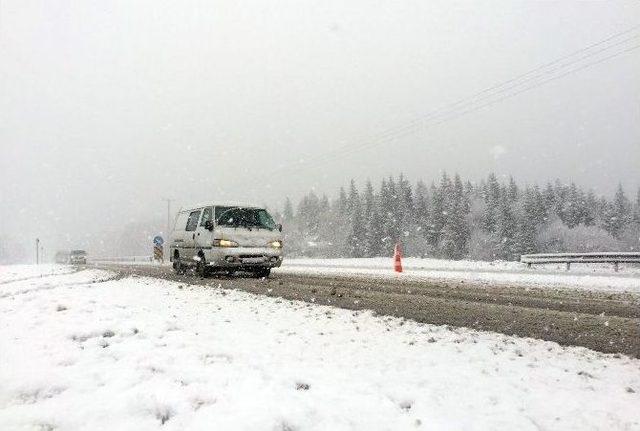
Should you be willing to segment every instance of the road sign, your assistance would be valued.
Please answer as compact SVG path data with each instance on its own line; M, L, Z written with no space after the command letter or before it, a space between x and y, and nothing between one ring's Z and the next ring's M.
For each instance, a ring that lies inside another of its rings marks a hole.
M154 246L154 260L163 262L164 261L163 250L162 246Z
M160 247L163 245L164 241L164 239L160 236L158 235L154 237L153 242L156 246Z

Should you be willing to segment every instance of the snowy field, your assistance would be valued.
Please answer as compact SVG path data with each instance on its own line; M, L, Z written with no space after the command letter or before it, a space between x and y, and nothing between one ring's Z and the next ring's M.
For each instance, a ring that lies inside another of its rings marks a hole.
M404 271L401 275L393 272L393 260L389 258L327 259L285 258L283 266L275 270L278 273L363 276L370 277L411 279L473 282L491 285L499 284L537 287L566 288L640 293L640 268L628 265L623 267L616 273L611 264L572 264L571 271L566 271L564 264L536 265L529 268L524 264L517 262L498 261L494 262L468 261L457 261L437 259L404 258L402 262Z
M110 279L111 273L89 270L0 284L0 430L242 430L527 429L640 429L640 360L598 353L582 348L563 348L554 343L490 333L420 324L398 319L221 289L145 278ZM29 267L2 268L21 280L38 273Z
M58 274L69 273L73 271L72 267L67 265L47 264L43 264L39 265L8 265L6 266L0 265L0 284L17 280Z

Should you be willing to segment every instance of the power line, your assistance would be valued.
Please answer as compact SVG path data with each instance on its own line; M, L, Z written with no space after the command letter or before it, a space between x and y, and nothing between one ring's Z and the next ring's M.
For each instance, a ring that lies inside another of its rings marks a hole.
M465 109L465 105L471 106L512 90L516 89L529 81L533 78L537 79L545 77L543 73L491 94L487 94L479 99L467 104L461 104L460 101L452 104L446 109L441 108L424 118L413 121L401 127L385 132L376 138L365 141L359 144L350 146L337 151L336 154L345 153L350 153L378 145L377 141L385 143L390 139L393 139L404 136L408 133L413 133L416 129L427 126L430 121L436 120L440 117L449 115L461 108ZM576 64L588 57L584 57L576 61L562 65L563 68ZM324 157L333 160L332 153L328 153ZM620 45L616 44L596 53L600 53L607 49ZM316 158L316 162L323 164L324 160ZM623 42L627 42L638 37L636 36ZM473 99L473 96L461 100ZM484 90L476 94L487 92ZM548 81L543 79L540 83Z
M306 162L291 164L295 171L302 169L313 168L334 160L335 156L339 156L386 143L390 140L398 138L414 132L416 128L425 126L428 122L444 115L444 119L434 124L438 124L493 104L575 72L590 67L637 48L634 46L597 60L552 77L540 80L547 74L560 71L596 55L638 38L640 35L636 35L617 42L549 70L549 66L555 66L565 60L579 55L638 29L640 26L636 26L566 55L501 83L492 86L468 96L435 111L422 118L414 120L405 125L384 131L374 138L357 145L351 145L342 149L314 159L315 163L302 165ZM490 101L471 108L467 108L456 114L458 109L477 104L486 100ZM284 165L271 174L283 174L282 170L291 168ZM512 90L518 90L495 100L490 99ZM517 88L531 81L531 85L519 90ZM453 113L453 117L446 118ZM523 81L523 77L529 77ZM477 100L478 96L482 96Z
M508 94L504 96L466 110L456 112L451 116L440 120L432 125L433 126L458 118L483 108L500 102L504 100L546 84L547 83L578 72L582 70L596 65L621 55L625 53L633 51L640 48L640 45L635 45L610 55L575 68L559 75L554 76L514 92ZM331 159L325 160L324 162L330 162L354 152L359 151L359 149L350 149L342 154L336 155ZM321 166L320 164L315 166L297 167L296 172L305 169L313 169ZM411 134L412 130L408 130L404 134L396 136L394 139L402 136ZM381 142L370 146L382 145L387 142ZM301 187L299 190L302 191Z
M561 74L546 79L498 98L462 111L452 112L453 115L444 118L430 125L433 126L438 125L451 120L456 119L467 114L495 104L504 100L511 98L515 96L566 76L599 64L623 54L640 48L640 45L635 45L605 57L570 70ZM357 148L349 149L338 156L340 156L362 150L364 146ZM415 130L408 130L393 137L395 139L411 134ZM372 143L367 147L372 147L382 145L390 140L385 141ZM335 159L324 160L329 162Z

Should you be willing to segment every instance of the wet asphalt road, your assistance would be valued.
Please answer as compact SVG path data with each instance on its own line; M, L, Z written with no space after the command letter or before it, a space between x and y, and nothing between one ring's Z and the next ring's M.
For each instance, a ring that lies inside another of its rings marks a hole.
M474 283L406 280L389 280L350 276L295 275L274 273L269 279L261 279L212 275L203 279L193 274L175 275L170 267L114 264L95 264L96 267L114 271L123 276L145 276L165 279L206 288L218 287L327 305L356 310L369 309L378 314L395 316L432 324L457 326L554 341L564 345L581 346L607 353L621 353L640 358L640 295L623 293L610 293L593 291L478 284Z

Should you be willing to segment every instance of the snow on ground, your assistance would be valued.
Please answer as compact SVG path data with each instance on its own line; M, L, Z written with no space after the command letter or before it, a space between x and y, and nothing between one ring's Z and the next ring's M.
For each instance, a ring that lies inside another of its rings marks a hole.
M49 264L43 264L39 265L8 265L4 266L0 265L0 284L20 279L25 279L50 275L57 274L66 274L74 271L73 267L67 265Z
M53 274L28 277L24 278L18 278L14 281L6 281L0 285L0 298L9 298L24 294L52 289L59 289L65 287L70 289L77 285L86 285L89 283L96 283L108 280L114 278L114 274L110 272L101 270L89 270L91 271L71 272L66 272L62 271ZM23 273L19 269L17 273Z
M240 429L252 430L511 429L640 429L640 360L601 354L582 348L563 348L554 343L490 333L420 324L404 320L233 291L145 278L106 279L103 271L85 270L80 273L40 278L0 286L0 372L0 430L25 429L66 430L179 430Z
M535 265L530 268L525 264L515 261L504 261L500 260L494 261L452 260L444 259L405 257L401 261L405 269L418 270L448 270L484 272L507 272L566 273L565 264L555 264ZM310 258L287 258L286 263L293 266L309 266L320 265L326 267L366 268L370 269L391 268L393 264L393 258L378 257L376 258L336 258L332 259ZM619 273L615 272L612 264L572 264L570 274L585 274L634 275L640 277L640 267L631 265L620 264Z
M640 268L629 266L622 267L617 274L610 265L598 264L573 264L570 271L566 271L564 265L543 265L530 268L518 262L497 261L493 262L467 261L458 261L434 259L406 258L402 261L404 272L400 274L393 272L393 260L389 258L328 259L285 258L283 266L274 271L277 273L360 276L384 278L422 280L464 281L488 284L516 285L536 287L569 288L640 293Z

